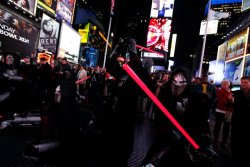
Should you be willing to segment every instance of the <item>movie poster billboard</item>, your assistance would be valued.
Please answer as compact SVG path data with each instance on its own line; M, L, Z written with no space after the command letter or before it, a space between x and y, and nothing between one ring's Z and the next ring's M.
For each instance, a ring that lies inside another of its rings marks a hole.
M40 34L39 38L38 49L42 51L48 51L54 53L56 52L56 50L58 38L59 31L60 25L59 23L47 15L45 14L44 13L42 18L41 25Z
M38 28L35 27L24 20L0 8L0 14L1 12L2 16L0 19L0 50L4 51L5 52L14 52L19 53L21 57L30 56L31 56L32 53L36 51L36 44L38 33Z
M168 52L168 47L171 30L171 26L172 20L171 20L164 18L152 19L151 17L149 24L147 37L147 41L146 43L148 48L152 50L163 50L167 52Z
M54 15L55 15L56 8L57 2L57 0L38 0L38 2L37 2L39 6L46 10Z
M245 57L245 62L243 74L245 76L250 76L250 55L249 55Z
M74 63L78 63L79 56L80 46L81 35L76 31L64 22L62 22L61 27L60 35L59 39L58 52L57 57L62 57L62 58L66 57L68 61Z
M37 14L36 13L36 10L37 0L8 0L9 2L14 4L15 5L19 7L23 10L33 15Z
M71 25L73 20L74 9L75 5L75 0L59 0L57 1L56 14L56 18L60 20L64 20L69 24Z
M244 55L246 43L247 37L247 33L248 29L247 28L235 36L231 38L228 42L226 58L226 60L232 59L240 56Z
M224 77L225 79L229 79L234 84L240 84L240 78L242 77L243 65L243 58L239 58L231 61L226 62L225 66L225 70Z
M174 5L174 0L152 0L151 10L150 15L151 18L161 18L165 17L172 18Z

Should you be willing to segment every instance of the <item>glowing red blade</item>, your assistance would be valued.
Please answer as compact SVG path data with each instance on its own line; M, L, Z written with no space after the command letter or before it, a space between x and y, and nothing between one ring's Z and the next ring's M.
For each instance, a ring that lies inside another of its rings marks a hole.
M183 135L192 145L195 149L199 149L200 147L192 138L186 131L178 122L170 113L157 98L150 90L145 84L137 75L130 67L128 64L124 64L122 67L129 75L140 87L150 98L159 108L168 118L175 126Z

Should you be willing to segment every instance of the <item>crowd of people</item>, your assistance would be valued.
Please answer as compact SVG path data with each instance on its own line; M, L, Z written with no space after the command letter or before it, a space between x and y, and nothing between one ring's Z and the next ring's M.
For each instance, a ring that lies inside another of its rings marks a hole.
M20 63L20 60L16 54L6 54L1 57L0 72L0 76L1 110L7 112L25 111L29 107L42 109L45 105L49 106L49 110L54 112L53 119L53 128L48 130L54 135L58 135L67 150L72 150L73 137L77 137L79 126L76 120L78 119L78 104L84 105L89 107L95 112L102 143L101 154L98 165L108 164L110 166L125 167L133 150L134 140L134 128L136 112L138 112L138 101L142 97L146 100L149 105L156 136L154 141L141 165L145 166L150 163L156 166L163 166L167 164L176 164L178 155L179 154L170 149L165 149L170 145L176 146L176 143L183 143L185 147L187 143L182 135L173 125L164 114L138 86L133 80L122 68L123 63L127 63L149 88L180 124L184 126L201 147L211 149L210 153L205 153L212 156L213 151L220 149L231 152L234 158L241 164L248 163L249 152L248 137L247 133L250 127L248 119L250 108L250 76L242 76L240 84L240 90L232 91L232 84L229 80L223 79L220 85L214 85L208 81L208 75L204 74L201 78L197 77L193 80L190 71L184 67L179 67L172 71L165 71L157 74L155 73L149 74L142 64L136 52L135 47L129 45L132 43L129 38L125 44L121 43L114 55L110 59L105 70L98 66L94 68L88 68L78 64L70 64L66 58L61 58L56 61L54 66L50 65L45 58L41 58L38 63L27 61ZM167 156L172 158L157 159L157 156L163 148ZM215 124L214 129L210 129L209 122L213 114L215 115ZM122 57L124 49L130 57ZM9 92L8 96L2 96ZM10 106L10 103L17 104ZM223 125L223 132L220 132ZM143 110L145 113L145 105Z

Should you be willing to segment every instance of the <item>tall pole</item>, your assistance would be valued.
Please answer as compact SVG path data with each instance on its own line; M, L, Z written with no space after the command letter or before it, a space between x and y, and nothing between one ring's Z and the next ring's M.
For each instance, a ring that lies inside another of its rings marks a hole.
M106 43L104 56L103 67L102 68L104 69L106 64L106 60L108 47L110 35L110 31L112 22L112 17L114 13L113 12L114 7L115 3L115 0L111 0L111 10L110 14L109 25L108 30Z
M205 50L206 42L207 33L208 25L208 20L209 22L208 18L211 6L211 1L213 0L209 0L208 8L207 21L206 19L205 33L203 39L203 43L201 56L200 63L199 67L198 76L201 77L202 69L203 62Z

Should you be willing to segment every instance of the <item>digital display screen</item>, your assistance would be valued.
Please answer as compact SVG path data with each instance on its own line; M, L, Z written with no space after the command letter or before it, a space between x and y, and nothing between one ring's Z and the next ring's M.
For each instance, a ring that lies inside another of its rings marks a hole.
M19 7L23 10L33 15L37 14L36 13L36 10L37 0L8 0L9 2L14 4L15 5Z
M0 50L4 51L5 52L18 52L20 55L20 57L31 56L32 53L35 52L36 48L36 44L38 35L38 28L30 24L24 20L0 8L0 12L2 16L0 20Z
M174 0L152 0L151 10L150 15L151 18L161 18L165 17L172 18L174 5Z
M163 50L167 52L168 52L168 47L171 30L171 26L172 20L164 18L152 19L151 17L149 24L147 38L147 47L152 50Z
M64 22L62 22L61 27L59 42L58 48L58 52L57 57L62 57L62 58L66 57L68 61L74 63L78 63L80 49L80 45L81 35L76 31Z

